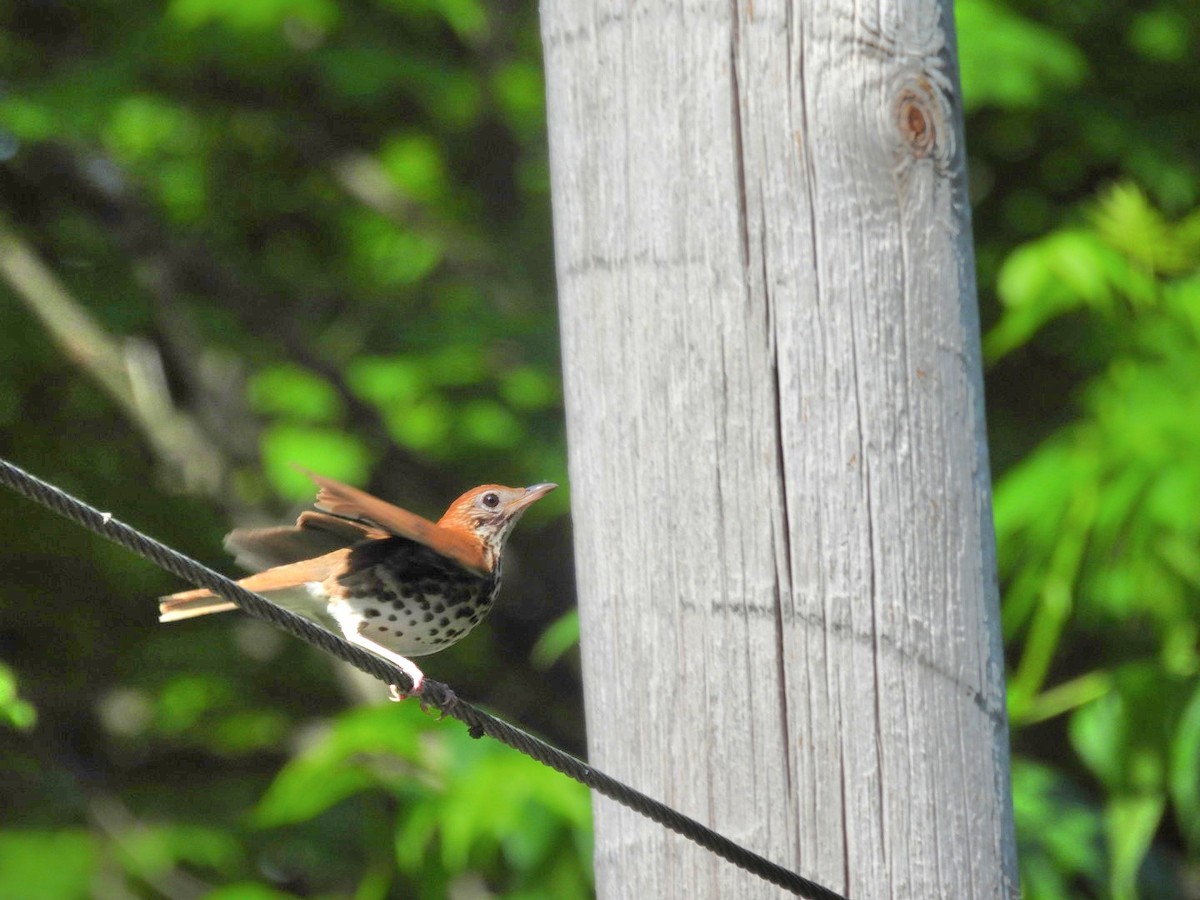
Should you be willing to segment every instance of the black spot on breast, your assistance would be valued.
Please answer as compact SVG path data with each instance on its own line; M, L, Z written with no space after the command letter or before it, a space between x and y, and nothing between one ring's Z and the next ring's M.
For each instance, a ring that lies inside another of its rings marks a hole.
M436 628L432 629L431 629L429 633L431 637L437 637L440 631Z
M449 617L442 617L438 623L440 627L445 627L449 625L450 621Z
M458 608L455 614L455 618L458 619L466 618L472 615L471 607L464 605Z
M445 604L439 602L434 606L432 611L436 614L439 614L445 611Z
M381 614L380 611L374 608L368 608L363 611L363 615L368 618L372 618L377 617Z
M432 613L426 612L422 620L427 623L433 621L434 617Z
M395 622L398 618L396 614L390 614L388 617L388 621Z
M413 627L417 625L417 619L415 618L410 618L408 622L409 626Z
M389 630L387 626L379 626L377 630L381 633L385 633Z

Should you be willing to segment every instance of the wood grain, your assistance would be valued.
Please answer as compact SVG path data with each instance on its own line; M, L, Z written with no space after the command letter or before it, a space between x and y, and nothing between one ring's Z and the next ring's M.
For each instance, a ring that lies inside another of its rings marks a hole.
M590 756L597 765L767 856L854 898L1013 898L1017 885L973 262L950 12L927 0L874 5L542 0L553 197ZM598 796L595 858L600 897L757 897L778 892Z

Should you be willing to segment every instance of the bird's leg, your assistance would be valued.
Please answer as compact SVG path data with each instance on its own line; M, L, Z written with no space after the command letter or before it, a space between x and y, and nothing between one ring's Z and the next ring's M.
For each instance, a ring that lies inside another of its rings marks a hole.
M401 692L397 685L389 685L389 698L394 701L401 701L410 696L420 695L424 687L424 674L412 661L394 652L367 638L355 629L347 629L343 632L350 642L393 663L408 675L412 682L412 689L406 694Z

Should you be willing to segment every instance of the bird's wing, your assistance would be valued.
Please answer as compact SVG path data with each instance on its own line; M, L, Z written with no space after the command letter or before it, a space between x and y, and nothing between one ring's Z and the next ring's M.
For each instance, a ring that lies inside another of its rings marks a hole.
M315 504L322 511L378 527L391 534L415 541L454 561L469 571L482 576L488 574L482 543L472 535L462 531L444 527L346 484L300 469L320 487Z
M257 571L310 559L367 540L388 538L390 533L363 523L320 512L306 511L299 516L295 526L281 526L256 529L236 529L225 537L225 547L244 568Z

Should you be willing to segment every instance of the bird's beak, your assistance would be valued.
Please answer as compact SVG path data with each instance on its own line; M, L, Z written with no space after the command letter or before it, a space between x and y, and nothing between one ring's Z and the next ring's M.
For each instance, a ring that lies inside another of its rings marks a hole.
M559 486L554 483L540 483L525 488L524 495L512 503L510 509L514 512L522 511L547 494Z

